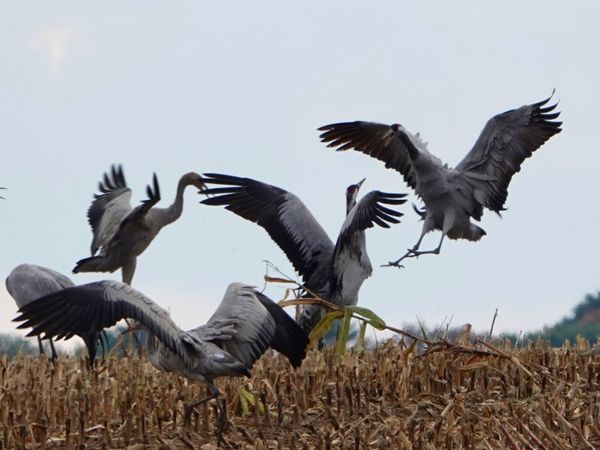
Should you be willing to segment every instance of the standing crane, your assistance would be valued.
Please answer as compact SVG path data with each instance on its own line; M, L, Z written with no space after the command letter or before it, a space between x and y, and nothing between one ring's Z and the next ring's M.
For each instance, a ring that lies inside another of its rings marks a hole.
M485 207L499 214L504 208L509 183L524 161L551 137L561 131L562 122L552 121L561 114L554 111L557 105L546 106L552 96L544 100L496 115L488 121L474 146L456 167L452 168L430 153L418 133L414 136L400 124L387 125L378 123L359 121L330 124L319 128L321 140L339 151L354 149L384 162L386 167L396 170L402 174L405 181L425 203L425 209L421 211L414 207L424 221L421 234L416 244L397 260L387 264L391 266L402 267L399 263L407 257L417 257L424 254L439 254L444 237L477 241L487 233L481 228L473 224L470 219L480 220ZM419 250L423 237L432 230L439 230L443 233L436 249L424 251Z
M54 270L41 266L30 264L21 264L14 268L6 279L6 288L15 301L18 307L21 308L31 303L44 296L55 293L66 288L74 287L75 285L68 277ZM65 339L71 337L75 334L79 335L84 341L88 352L90 366L92 368L96 354L96 342L100 336L96 333L88 333L84 331L82 333L74 333L64 336ZM49 339L53 361L57 356L52 340ZM40 354L44 354L41 337L37 335ZM43 309L47 306L42 303L36 303L38 307ZM104 343L100 337L101 344L104 349Z
M105 173L103 179L99 184L99 191L88 210L87 215L93 234L91 249L92 256L78 261L72 272L114 272L120 268L122 272L122 281L131 285L135 270L137 258L149 245L163 227L177 220L182 215L184 190L188 186L193 185L201 189L205 187L202 183L200 175L193 172L187 173L179 179L175 201L168 208L154 208L161 198L156 173L153 177L153 186L147 186L148 199L134 209L131 204L131 189L127 187L122 167L113 165L110 174ZM99 255L94 256L99 251Z
M86 333L97 333L124 318L134 319L149 331L146 346L150 362L157 369L173 373L205 383L211 395L185 406L185 423L189 422L193 409L200 404L216 398L219 413L217 435L219 445L226 420L226 414L219 396L220 392L214 384L214 378L226 376L250 376L250 370L255 361L270 347L286 356L294 368L298 367L304 358L309 337L296 322L275 303L252 287L241 283L230 283L221 303L206 324L185 332L171 320L169 313L143 294L124 283L107 280L64 289L46 296L21 307L19 316L13 320L21 323L18 328L32 328L28 336L44 334L44 338Z
M349 186L346 191L346 218L342 226L335 245L302 201L293 194L282 189L253 179L210 173L203 176L204 183L225 186L206 189L201 193L215 196L202 200L204 204L222 206L238 215L263 227L274 241L284 252L298 273L302 276L304 287L309 291L340 306L356 305L361 284L372 274L372 267L366 249L365 230L376 225L389 229L390 224L399 223L399 218L404 214L384 206L404 204L406 194L396 194L371 191L357 203L356 198L364 180ZM301 326L309 332L322 317L323 307L316 305L304 305L300 321Z
M46 295L75 285L69 278L49 268L31 264L20 264L13 269L5 281L7 291L13 298L19 308L37 299ZM57 359L57 354L52 340L49 341L53 360ZM37 337L40 356L44 355L44 351L41 338Z

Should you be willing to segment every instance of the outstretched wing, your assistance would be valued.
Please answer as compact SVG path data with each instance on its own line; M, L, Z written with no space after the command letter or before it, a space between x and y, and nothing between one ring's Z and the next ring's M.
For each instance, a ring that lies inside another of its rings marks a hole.
M354 206L347 216L342 226L336 245L334 254L338 252L341 246L345 245L354 233L365 230L372 227L376 224L385 228L389 228L391 224L400 223L398 217L402 217L404 214L384 206L384 204L393 205L399 205L406 202L406 194L386 193L378 191L371 191L362 198L361 201Z
M322 289L327 283L334 245L318 222L298 197L280 188L251 179L212 173L204 175L203 181L207 184L225 185L227 187L211 188L201 192L213 196L202 201L203 204L223 206L241 217L256 223L265 229L278 246L282 249L297 271L302 277L307 288L314 291Z
M65 288L74 286L74 283L66 276L46 267L30 264L20 264L14 268L6 279L6 287L8 292L12 296L19 307L38 299L39 298Z
M455 168L460 175L456 181L461 183L463 193L472 191L472 197L476 203L475 211L471 212L476 219L480 219L484 207L497 212L502 211L508 194L507 189L513 175L518 172L523 161L555 134L560 132L562 122L552 121L561 114L554 111L557 105L545 106L549 101L550 97L543 101L498 114L488 121L473 148Z
M93 238L91 246L91 254L94 255L102 247L106 246L116 233L122 220L127 216L132 209L131 200L131 190L127 186L121 165L112 165L110 174L104 173L103 179L99 184L98 188L101 193L93 195L95 199L92 203L87 212L88 221L92 229L93 234Z
M100 332L105 328L112 326L122 319L129 318L137 320L153 334L170 350L182 358L189 365L189 348L185 337L186 333L174 324L167 312L149 298L124 283L109 280L105 280L74 287L70 287L48 295L19 308L20 315L13 321L22 322L17 328L32 328L28 336L44 334L44 338L56 337L60 338L75 335L87 335Z
M147 199L142 201L140 205L131 210L122 220L117 231L114 236L116 241L123 237L128 235L129 227L134 226L136 232L139 228L139 225L143 222L151 208L161 200L161 195L156 173L154 173L152 185L147 185L146 189Z
M299 366L305 355L305 351L308 344L308 336L292 318L270 299L257 291L253 287L239 283L230 283L221 304L206 324L188 332L203 341L211 341L238 359L248 368L270 347L285 355L295 367Z
M402 174L406 183L412 188L416 189L416 180L409 153L433 156L427 151L426 143L421 140L419 134L414 135L398 124L389 125L363 121L355 121L331 124L321 127L317 130L324 131L320 136L322 142L328 143L328 147L335 148L339 151L354 149L384 162L386 167L394 169Z

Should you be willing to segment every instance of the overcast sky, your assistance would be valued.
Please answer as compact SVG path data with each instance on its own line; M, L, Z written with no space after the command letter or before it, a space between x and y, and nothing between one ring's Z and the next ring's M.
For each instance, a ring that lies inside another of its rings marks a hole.
M368 251L376 271L362 287L360 302L396 326L422 319L430 326L452 316L453 325L472 324L477 329L487 329L498 307L497 331L532 330L562 318L587 293L599 289L598 187L600 130L598 126L600 39L598 2L375 2L345 0L289 2L77 2L5 2L0 5L0 149L0 185L8 188L0 205L1 277L21 262L37 263L68 274L77 260L88 255L91 236L85 214L102 174L113 163L122 163L136 205L155 171L161 185L163 207L172 201L177 181L186 172L219 172L251 177L285 188L299 196L334 239L345 217L345 188L366 176L363 191L409 192L400 175L359 152L336 153L319 142L317 128L327 123L357 119L401 123L411 131L420 131L433 153L454 166L472 146L488 118L500 112L543 99L555 89L564 129L527 160L511 184L503 220L487 210L480 225L489 233L478 243L446 240L441 254L407 261L405 270L377 266L401 255L419 236L421 225L407 202L403 223L387 230L374 229L367 232ZM186 192L183 218L163 230L139 260L133 286L167 308L182 327L191 328L205 322L220 300L228 283L236 280L262 286L266 259L293 275L285 256L261 228L222 209L198 204L200 197L192 187ZM2 285L0 289L0 331L12 331L16 307ZM105 278L120 279L120 273L73 275L77 284ZM423 249L437 246L438 232L427 236ZM266 293L279 300L283 286L269 286Z

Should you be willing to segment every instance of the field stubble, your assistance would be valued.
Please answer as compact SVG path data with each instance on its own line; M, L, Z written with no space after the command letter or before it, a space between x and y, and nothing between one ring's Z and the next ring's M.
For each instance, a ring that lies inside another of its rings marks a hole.
M478 449L563 449L600 448L600 359L584 340L555 350L538 342L515 352L507 345L437 343L418 356L413 348L391 341L370 352L348 352L340 359L332 350L310 352L300 369L293 371L284 358L269 352L254 365L251 379L221 379L216 383L225 397L229 420L222 447L241 449ZM204 396L205 388L198 383L156 370L141 357L101 360L93 372L88 371L83 360L68 357L53 364L42 357L19 357L13 360L0 359L0 448L29 448L215 448L215 407L211 403L200 406L187 430L182 427L183 404Z

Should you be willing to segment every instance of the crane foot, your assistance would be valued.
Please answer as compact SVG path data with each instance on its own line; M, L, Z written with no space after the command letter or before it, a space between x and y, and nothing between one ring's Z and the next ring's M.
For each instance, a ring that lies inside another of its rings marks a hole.
M416 257L418 257L420 253L414 248L412 249L407 249L407 253L406 253L401 257L395 261L391 261L386 264L381 266L382 267L391 267L404 268L404 266L400 264L400 262L407 258Z

